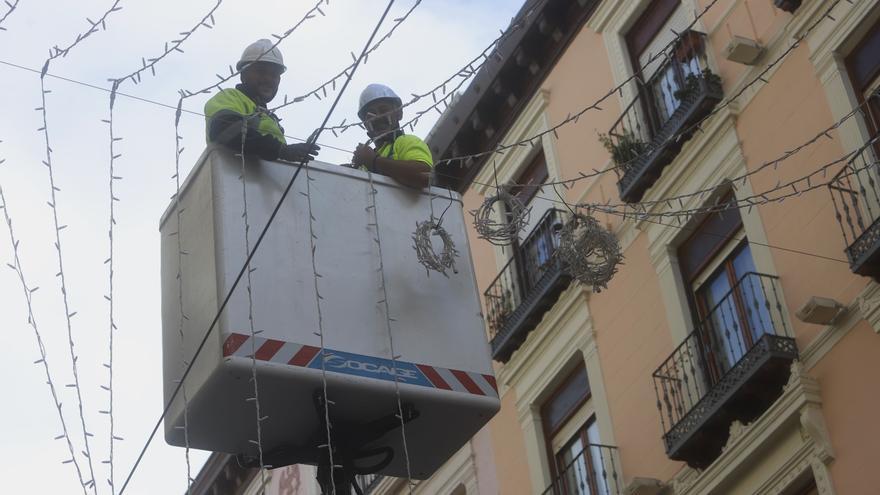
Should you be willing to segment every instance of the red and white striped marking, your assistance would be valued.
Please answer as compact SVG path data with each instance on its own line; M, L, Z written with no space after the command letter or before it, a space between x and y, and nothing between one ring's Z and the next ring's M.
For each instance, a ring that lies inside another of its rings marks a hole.
M477 395L492 396L498 396L496 380L495 376L464 371L448 369L420 364L415 364L418 368L435 387L447 390L451 390L459 392L466 392Z
M223 357L233 356L251 358L253 353L256 360L298 366L307 366L318 353L321 348L276 340L256 337L252 345L251 337L247 335L232 333L227 338L223 346Z
M255 337L252 344L250 335L230 333L223 344L223 356L249 358L253 355L257 360L302 367L308 367L320 352L320 348L316 347L260 337ZM399 365L417 368L431 385L440 389L483 396L498 396L497 384L494 376L487 374L456 370L421 364L398 361ZM367 356L363 356L368 359L377 359ZM328 353L333 351L327 349Z

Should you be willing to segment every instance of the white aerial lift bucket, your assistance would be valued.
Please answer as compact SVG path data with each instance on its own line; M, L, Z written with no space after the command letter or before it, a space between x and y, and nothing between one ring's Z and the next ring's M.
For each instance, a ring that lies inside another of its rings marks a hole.
M406 442L412 478L426 479L484 425L500 409L459 196L444 189L433 189L434 207L457 248L456 273L429 273L418 263L411 238L418 222L430 218L432 191L409 189L382 175L373 177L394 350L393 361L380 282L379 257L367 173L313 161L309 167L325 351L322 355L311 254L305 171L301 172L251 263L252 312L249 306L246 276L240 283L184 382L186 412L182 393L176 397L165 419L165 438L172 445L184 446L184 421L189 447L256 457L257 437L252 371L255 366L258 385L263 453L286 462L317 463L308 453L325 442L322 392L326 380L332 441L355 443L354 449L373 452L373 458L361 460L382 468L380 474L405 477L407 473L399 416L398 392L404 413ZM178 222L177 202L173 201L161 219L164 388L166 404L246 260L244 210L240 158L222 148L208 147L180 189L181 226ZM275 162L248 160L246 179L251 247L297 167ZM258 334L252 339L249 315Z

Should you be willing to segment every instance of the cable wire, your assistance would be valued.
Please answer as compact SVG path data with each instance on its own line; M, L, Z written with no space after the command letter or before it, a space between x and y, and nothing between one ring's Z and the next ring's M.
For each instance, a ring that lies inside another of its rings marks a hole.
M7 29L1 25L15 10L18 6L20 0L15 0L13 3L8 0L4 0L4 4L5 3L8 9L0 18L0 31L6 31Z
M834 0L825 13L804 30L786 50L768 65L755 77L732 96L728 97L697 122L680 130L659 143L623 162L619 163L600 171L595 169L593 174L585 174L585 178L603 174L612 171L624 170L633 163L648 154L696 130L700 130L703 123L722 109L728 106L747 90L760 82L768 83L764 76L780 63L825 19L834 20L830 13L843 0ZM622 96L624 86L634 80L644 81L640 69L593 102L574 114L568 114L566 118L544 131L509 144L501 144L490 150L456 156L437 161L435 165L456 162L460 165L466 161L494 154L502 154L507 150L517 147L534 145L534 141L551 134L558 139L558 130L569 123L577 123L581 116L591 110L603 110L599 105L616 93ZM669 53L679 41L684 33L691 29L696 23L718 0L709 3L686 29L679 33L657 54L649 58L642 66L647 66L659 58L669 58ZM851 4L852 0L845 0Z
M110 471L109 483L113 494L115 493L114 478L114 444L117 438L114 431L115 425L113 412L113 334L116 329L113 312L114 304L113 282L114 270L113 260L114 244L114 227L116 223L114 204L119 200L114 193L114 183L122 178L115 175L115 162L122 156L114 151L115 142L122 139L114 136L114 109L119 87L127 80L137 84L141 81L141 75L148 70L155 76L157 64L174 52L184 53L180 46L202 27L210 29L215 25L214 15L224 0L217 0L213 7L189 30L181 32L179 38L165 43L163 53L149 59L141 58L141 67L125 75L109 79L111 86L109 93L109 118L103 121L108 124L108 130L110 138L110 178L109 182L110 200L110 224L109 233L110 255L108 259L110 292L107 297L110 307L110 342L108 367L110 378L108 388L110 396L110 405L106 412L110 418L110 454L108 462ZM184 387L183 391L184 403L184 442L186 447L187 493L192 482L188 435L188 398ZM180 271L182 253L181 239L178 234L178 278L180 298L179 334L181 338L181 352L183 343L183 332L182 279ZM179 151L176 163L175 176L178 193L180 188L179 173ZM178 233L181 219L178 214Z
M241 68L236 70L229 66L229 75L223 76L219 74L215 74L219 81L210 85L198 90L192 91L184 89L179 90L180 100L184 100L199 94L208 94L220 87L252 64L260 61L264 56L272 51L307 21L314 18L316 13L322 16L326 15L320 8L322 4L329 4L329 0L319 0L315 5L308 10L300 20L282 34L275 34L271 35L277 40L270 47L258 55L254 61L243 64Z
M391 316L384 265L381 237L381 232L376 201L377 190L374 184L372 172L368 170L368 198L370 203L368 209L372 211L373 221L369 226L373 227L375 231L375 240L379 264L378 271L380 284L381 300L377 301L377 305L381 305L385 320L385 324L392 364L392 374L394 378L395 392L398 410L397 416L400 421L401 434L408 485L408 492L412 494L414 483L412 479L410 456L407 442L405 421L400 390L400 382L397 370L397 361L400 356L396 355L391 324L394 320Z
M121 82L126 80L130 80L136 84L140 83L142 74L149 70L154 77L156 75L155 66L162 60L174 52L184 53L180 47L186 41L201 27L212 29L215 24L214 15L222 4L224 0L217 0L214 5L191 29L179 33L180 37L170 42L165 42L164 49L160 55L149 59L143 58L141 60L142 67L126 75L111 80L111 82Z
M68 226L59 223L58 206L56 193L61 190L56 184L55 180L49 132L46 95L51 92L45 87L45 77L52 61L59 57L66 57L70 51L100 29L106 30L106 19L115 12L122 10L119 4L121 0L115 0L96 22L86 18L90 26L88 30L77 35L74 41L62 49L56 45L51 48L40 73L41 106L35 109L42 115L42 127L37 130L43 133L45 144L46 157L43 163L47 167L50 189L50 200L48 204L52 210L55 233L55 246L57 254L58 268L57 276L59 280L65 314L69 350L74 381L71 387L75 389L84 445L83 456L87 458L90 478L84 482L97 495L98 491L89 440L92 435L88 430L85 419L83 402L77 364L78 358L75 351L75 344L73 336L72 319L76 312L71 310L68 297L69 292L64 269L61 235L61 231Z
M256 433L256 440L250 440L251 443L255 443L257 447L261 482L260 487L260 493L265 495L266 477L266 469L263 457L262 430L262 422L268 418L262 417L260 404L256 360L256 337L258 333L255 328L253 306L253 292L251 275L255 270L248 261L246 274L247 278L248 319L251 342L251 380L253 384L253 397L245 400L254 402ZM241 142L239 153L241 161L241 172L243 211L242 217L244 224L243 241L244 239L245 252L250 252L250 223L248 207L247 184L247 172L245 150L245 146L248 128L246 116L242 121Z
M313 90L291 99L285 94L283 97L283 103L273 108L273 112L285 107L301 102L310 97L314 97L319 100L328 96L327 87L331 87L331 90L336 90L337 80L347 77L349 71L353 69L359 60L352 51L351 56L354 61L330 79L324 82ZM422 0L416 0L407 12L399 18L394 19L394 24L391 28L381 39L368 49L363 59L363 63L367 63L367 57L381 46L383 42L390 38L396 30L403 22L407 20L414 10L420 5Z
M838 129L848 121L858 115L865 115L868 103L874 98L880 97L880 93L876 93L831 125L820 130L806 141L774 158L764 162L743 174L726 179L726 182L733 184L740 183L743 187L747 179L771 167L776 171L782 163L825 138L829 140L833 139L830 133ZM632 203L613 203L609 202L601 204L602 207L646 210L650 208L664 205L671 209L676 202L684 209L684 200L696 197L704 197L714 192L718 186L712 186L690 192L655 200ZM542 186L561 186L569 190L574 183L597 175L578 172L578 177L545 182ZM828 165L798 179L795 183L809 180L812 186L812 176L822 172L823 178L827 173ZM474 180L473 184L489 188L498 188L498 184L485 183ZM529 185L513 182L504 184L507 188ZM435 172L444 177L455 178L452 175ZM787 183L783 188L791 187ZM829 165L835 165L836 161Z
M182 387L183 382L190 372L195 361L202 351L217 324L222 313L229 302L233 293L247 270L248 265L256 253L301 171L304 167L300 164L286 186L255 243L253 249L248 255L217 311L182 375L181 380L175 388L140 452L119 493L121 495L130 482L146 451L155 436L177 395ZM309 144L315 144L350 82L359 64L350 72L336 98L321 124L305 143ZM372 41L395 0L391 0L386 10L373 32L364 49L364 52ZM178 107L177 120L183 110ZM363 53L359 59L363 58Z
M46 349L39 330L33 309L33 293L38 290L39 286L31 287L27 284L19 254L19 242L14 233L13 224L3 190L0 185L0 207L3 211L13 252L13 263L6 263L18 276L27 305L28 323L33 330L40 355L40 359L36 360L33 364L42 364L46 377L46 383L50 390L54 406L57 411L62 430L61 435L56 436L55 439L65 439L71 458L62 462L64 464L73 464L84 495L88 493L87 488L87 483L84 479L69 432L57 391L49 369ZM6 160L0 160L1 164Z
M121 439L115 432L113 367L114 363L114 335L117 330L114 311L115 307L114 279L115 273L115 240L114 235L116 223L116 213L115 206L119 199L115 194L115 183L122 178L117 176L115 167L116 161L122 155L116 153L115 144L123 138L114 136L113 119L113 99L111 94L109 109L109 118L103 121L108 125L109 133L109 210L108 233L109 254L105 262L108 268L108 292L105 298L108 302L108 348L108 361L105 365L108 371L108 385L101 387L109 394L107 410L103 411L108 415L109 423L109 458L105 461L108 465L109 471L108 483L111 490L111 494L115 494L115 466L114 462L115 442Z

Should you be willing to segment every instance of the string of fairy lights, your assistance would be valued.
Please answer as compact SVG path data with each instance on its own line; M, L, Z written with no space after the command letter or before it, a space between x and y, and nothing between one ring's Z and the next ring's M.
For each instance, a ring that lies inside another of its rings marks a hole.
M319 101L328 96L328 87L332 91L337 90L337 82L346 80L359 62L359 58L351 51L352 63L348 65L330 78L322 82L315 88L298 96L291 98L287 95L283 95L283 103L273 108L273 112L300 102L312 97ZM383 43L392 37L394 33L410 16L416 9L421 4L422 0L416 0L408 10L401 16L393 20L393 24L389 30L377 41L369 47L363 59L365 63L370 55L379 49ZM332 130L330 127L326 130Z
M74 467L81 488L84 494L88 494L87 483L84 479L82 471L62 407L58 391L49 366L46 347L35 316L33 301L33 294L38 290L40 286L32 286L28 283L20 256L20 242L13 229L13 221L9 212L9 207L1 186L0 188L0 207L3 211L13 253L13 263L7 263L8 267L14 271L20 283L27 307L28 324L33 331L40 357L33 363L41 366L45 373L47 385L50 391L54 407L57 412L62 433L54 437L57 441L63 439L66 444L70 458L63 460L61 464L70 464Z
M684 228L692 217L734 209L751 209L797 197L828 185L828 174L877 144L879 138L875 137L856 150L840 155L833 160L808 167L808 171L788 180L779 180L775 186L755 193L738 194L730 201L705 204L705 199L716 195L719 186L708 187L671 196L632 203L606 201L601 203L569 203L556 189L556 185L570 190L577 182L593 179L609 172L619 172L651 150L624 162L611 164L602 168L582 167L593 172L579 172L576 177L547 182L543 185L553 187L557 198L542 198L563 205L579 220L572 223L571 231L562 244L571 252L567 264L581 267L584 273L594 273L583 277L584 283L594 283L594 288L603 288L614 274L620 253L616 241L601 232L602 227L591 220L591 214L598 213L619 216L625 220L643 221L673 226L663 220L675 221L679 228ZM13 222L5 196L0 187L0 209L3 209L14 260L9 265L19 279L27 308L28 322L34 333L40 355L36 363L43 366L63 433L56 438L65 440L70 457L62 462L74 465L78 481L84 493L99 493L90 442L94 436L87 425L79 373L79 361L73 321L77 313L71 306L69 296L71 291L65 271L63 235L67 226L61 222L60 194L61 188L56 182L55 163L50 135L50 123L47 97L51 92L46 83L50 67L55 60L67 56L78 46L95 34L106 28L108 19L122 9L121 0L116 0L96 20L86 19L88 23L86 30L79 33L72 42L62 47L53 46L40 71L40 106L36 109L42 116L42 126L37 130L42 133L45 146L45 156L42 162L48 173L49 199L47 203L53 216L54 240L58 270L57 277L64 309L72 382L65 386L74 390L77 400L79 426L81 433L82 451L78 452L63 409L47 360L47 354L37 322L32 297L37 288L28 284L19 254L19 240L13 229ZM105 462L109 469L108 486L112 494L123 493L135 472L145 452L178 393L182 393L184 408L182 429L186 440L188 433L186 378L217 321L216 316L193 356L180 355L183 374L156 425L145 444L121 488L116 488L114 458L115 442L123 439L115 432L113 363L114 355L114 335L117 330L114 301L115 253L114 235L118 218L116 206L120 199L116 194L116 183L122 179L117 168L122 155L117 151L121 139L114 130L114 111L118 95L125 95L118 90L126 83L139 84L144 74L157 75L157 67L170 56L184 53L183 45L200 31L213 29L216 17L224 1L217 0L189 29L179 33L177 38L166 42L158 55L142 59L138 68L124 75L109 79L110 89L98 88L109 92L109 114L105 122L108 126L108 192L109 214L108 223L109 255L106 261L109 291L104 297L109 302L108 319L108 360L104 365L108 370L108 383L100 387L109 393L108 408L99 411L109 417L109 458ZM498 51L515 32L526 26L532 14L532 8L523 8L523 15L511 22L510 26L458 70L428 90L420 93L411 93L412 97L396 108L395 112L429 100L428 106L417 109L413 118L399 125L399 129L414 129L418 122L431 112L441 113L449 107L455 96L481 70L498 55ZM359 65L363 63L387 41L421 4L421 0L417 0L399 17L395 19L384 35L373 41L395 1L391 0L359 56L352 53L353 62L308 92L292 98L284 95L283 103L272 109L277 111L312 98L320 101L336 90L337 95L323 122L305 142L316 143L323 131L329 131L336 137L354 127L363 129L364 123L360 121L348 122L344 120L334 126L327 126L328 121ZM174 108L175 156L174 171L175 191L174 200L178 230L172 234L177 236L179 309L178 330L183 351L184 323L188 318L184 311L182 296L184 279L181 267L187 254L181 234L183 217L179 202L181 189L181 157L184 150L179 121L184 113L201 115L185 109L184 102L193 97L207 94L220 89L242 71L230 67L227 75L216 74L218 81L196 90L180 89L177 104ZM443 158L436 165L463 166L476 160L489 159L515 148L531 146L548 136L559 140L559 129L578 122L588 112L602 111L605 103L617 94L622 98L625 85L643 78L638 71L604 93L594 102L567 115L565 119L534 135L508 143L500 143L492 148L473 153ZM833 0L814 21L805 27L781 53L743 84L738 85L738 90L726 98L699 120L656 146L664 146L684 134L699 131L707 121L760 84L769 84L769 75L788 58L821 23L834 20L833 12L841 2L851 3L855 0ZM243 239L248 256L238 277L226 297L217 316L225 306L240 280L245 276L251 343L255 342L258 331L254 321L251 273L257 268L251 266L251 261L277 212L280 201L256 241L251 244L247 191L247 170L244 152L244 133L240 153L243 208ZM831 125L822 129L805 141L799 143L775 158L768 160L738 176L727 178L722 186L734 189L743 188L750 178L771 170L775 171L782 165L807 149L826 139L834 140L833 133L852 119L864 115L869 101L865 101ZM506 190L517 183L507 183L503 185L496 184L476 184L494 188L497 195L487 198L486 209L475 213L475 227L488 240L496 240L502 245L517 235L529 222L524 216L511 225L491 219L492 212L498 210L498 204L513 201ZM322 355L325 355L321 314L320 278L314 224L317 220L311 209L313 191L308 167L300 166L289 183L281 200L285 197L302 169L306 170L306 196L309 209L312 252L312 261ZM256 348L251 351L253 395L245 400L254 403L256 437L253 441L258 449L261 481L265 490L266 483L261 424L270 418L261 415L259 392L257 381ZM378 232L378 213L373 209L381 276L380 288L384 295L381 303L384 307L392 362L396 364L391 327L393 319L390 315L390 305L386 288L381 242ZM272 35L275 40L271 48L261 55L265 55L291 36L305 23L320 16L326 16L324 11L329 5L329 0L319 0L293 26L281 33ZM323 393L327 441L326 446L330 460L331 471L336 467L333 457L330 407L334 404L328 394L326 370L322 365ZM399 385L394 374L410 493L415 485L410 474L410 462ZM679 34L662 50L651 56L646 66L655 60L668 59L683 34ZM6 10L0 17L0 31L8 30L2 24L18 8L19 0L5 0ZM604 257L615 261L590 265L587 257L582 255L585 250L604 252ZM695 15L687 29L694 28L719 0L713 0ZM188 493L194 480L191 472L188 439L185 450ZM442 224L442 217L425 232L414 236L417 252L421 237L429 237L431 231ZM429 242L422 245L424 259L443 258L433 253ZM852 173L858 173L876 165L872 162L860 167L855 167ZM444 261L439 261L437 272L452 266ZM435 221L432 196L431 222ZM455 246L447 245L449 252L455 254ZM527 215L527 210L523 205L522 214ZM336 492L335 483L331 489Z
M3 0L6 7L6 10L0 18L0 31L6 31L6 28L1 25L5 22L8 17L15 11L19 4L20 0L16 0L12 2L8 0Z
M107 388L109 395L109 405L107 410L110 425L109 438L109 456L107 461L110 475L108 481L112 493L115 493L115 467L114 463L115 441L120 438L115 435L115 425L113 393L113 340L116 329L114 310L114 277L115 273L114 254L114 235L116 223L115 204L120 200L115 194L115 183L122 178L117 175L116 168L117 162L122 156L115 151L115 144L123 139L114 134L114 112L117 94L121 85L128 81L139 85L143 74L149 71L152 76L156 77L156 66L167 57L174 53L183 53L181 46L201 28L212 29L215 24L215 14L222 4L224 0L217 0L214 6L191 28L180 33L178 38L165 43L162 51L159 55L149 58L142 58L140 67L122 76L110 79L112 85L109 94L109 117L103 121L108 125L109 143L109 220L108 224L109 256L106 262L108 266L109 290L106 298L109 304L109 356L107 365L109 380ZM184 431L187 485L188 489L192 482L190 451L188 443L188 432ZM182 342L183 338L183 298L178 301L180 308L178 330ZM188 399L185 389L183 393L184 409L184 430L188 423ZM180 267L183 254L181 235L177 236L178 267ZM178 289L182 297L183 291L183 275L178 271ZM178 173L174 174L179 188ZM179 173L179 158L176 163Z
M524 9L526 14L514 20L508 28L502 31L500 35L491 41L484 50L470 60L453 74L429 90L421 93L412 93L411 99L388 111L365 119L349 123L344 119L340 124L327 128L336 136L353 127L364 129L365 123L381 119L406 108L428 97L432 98L433 104L426 108L416 112L416 117L397 127L398 131L408 128L413 131L420 117L432 111L438 111L439 105L446 104L464 84L470 80L493 56L497 56L497 49L508 39L524 27L531 16L531 9ZM309 94L293 99L291 103L305 99ZM332 81L321 84L321 88L332 85ZM278 110L290 104L286 103L273 109ZM438 100L437 93L444 95ZM405 20L405 16L397 20ZM456 85L451 84L458 79ZM391 31L385 36L390 37ZM379 48L377 44L373 49Z
M48 204L52 212L58 268L57 278L59 282L64 308L68 340L68 345L73 381L69 386L75 390L84 448L82 454L86 460L89 478L79 480L92 490L94 494L98 493L92 453L89 439L93 436L86 424L79 373L78 358L75 343L72 319L78 313L70 308L69 291L64 262L62 232L67 227L59 221L58 194L62 190L56 184L49 125L47 96L51 91L46 88L45 75L53 61L61 57L67 57L71 51L100 30L106 30L106 20L113 14L121 10L120 0L116 0L96 21L86 17L89 28L79 33L72 42L62 48L55 44L49 51L49 55L43 65L40 77L40 85L41 105L36 109L42 116L42 127L37 130L43 133L45 145L45 158L43 162L47 170L50 189L50 200Z
M262 415L259 394L259 384L256 357L257 353L256 340L258 332L255 325L254 316L254 304L252 274L257 269L248 261L246 275L246 288L248 308L248 329L250 334L251 350L251 375L250 379L253 385L253 396L245 398L245 402L253 402L254 406L256 439L248 439L257 446L261 492L263 494L266 484L266 467L264 461L262 423L270 418ZM241 161L241 171L240 180L242 184L242 219L244 224L243 237L245 252L250 252L250 216L248 206L247 183L247 162L245 150L248 125L244 120L241 126L241 145L238 153Z

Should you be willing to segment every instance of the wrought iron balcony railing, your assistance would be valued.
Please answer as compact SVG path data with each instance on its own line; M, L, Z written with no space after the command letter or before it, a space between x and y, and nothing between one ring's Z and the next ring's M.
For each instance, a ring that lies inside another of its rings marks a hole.
M524 241L512 247L513 254L484 293L493 358L504 363L522 343L527 335L539 322L544 313L551 307L570 280L555 255L559 243L558 235L564 221L563 212L555 208L547 211Z
M709 70L705 54L705 34L694 31L686 31L674 47L671 54L646 82L641 78L636 78L631 81L632 92L635 96L606 135L600 137L618 167L618 185L621 197L626 202L638 202L659 177L664 167L670 163L679 152L682 146L693 134L692 125L707 115L723 97L720 78Z
M845 251L853 272L880 281L880 220L880 187L878 187L878 162L874 142L879 138L874 138L857 153L847 163L833 178L828 184L835 210L836 217L840 226L846 245Z
M762 414L779 396L789 376L791 362L799 357L795 341L789 330L778 290L778 277L751 272L743 276L653 374L658 407L664 432L665 447L670 458L684 461L693 467L703 469L716 459L727 442L730 424L735 420L750 422Z
M618 495L622 493L621 481L618 473L617 460L617 447L597 444L588 444L579 454L565 466L542 495Z

